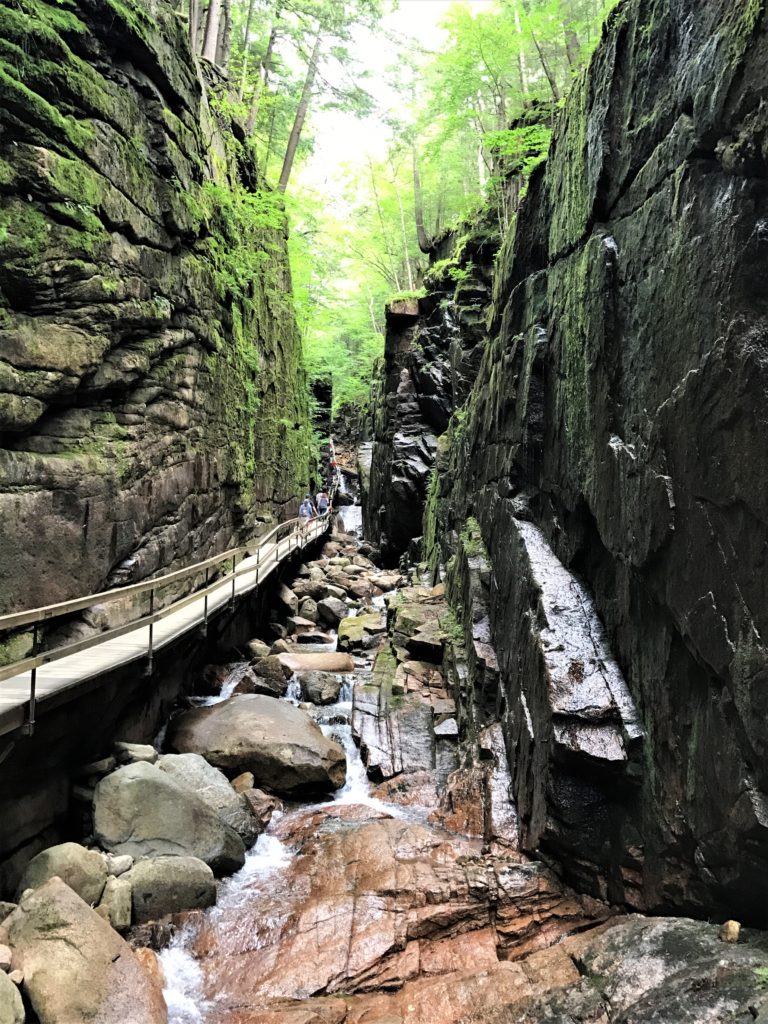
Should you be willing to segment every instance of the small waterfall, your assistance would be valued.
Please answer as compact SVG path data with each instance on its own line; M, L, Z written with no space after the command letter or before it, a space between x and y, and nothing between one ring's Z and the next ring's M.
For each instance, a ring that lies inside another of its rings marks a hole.
M185 947L187 937L183 929L174 938L169 946L158 955L165 979L165 987L163 992L168 1008L168 1024L202 1024L206 1021L209 1005L203 994L203 972L199 963Z
M303 697L302 696L301 686L295 674L294 675L289 682L284 698L285 699L294 703L298 703L302 701Z

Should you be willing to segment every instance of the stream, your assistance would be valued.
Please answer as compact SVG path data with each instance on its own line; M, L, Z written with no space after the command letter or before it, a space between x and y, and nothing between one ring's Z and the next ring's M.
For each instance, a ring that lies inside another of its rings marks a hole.
M330 800L311 804L293 805L283 813L275 812L270 826L247 855L245 866L221 885L216 906L205 913L218 928L236 928L241 911L247 907L250 919L263 903L267 920L283 877L292 864L296 851L275 836L274 832L290 815L301 816L336 805L363 805L393 817L413 819L427 817L412 808L404 809L372 797L370 784L349 724L339 724L341 719L350 720L352 712L352 682L343 685L338 703L317 709L315 716L324 733L342 743L347 759L347 776L345 785ZM215 1024L217 1017L217 1000L206 998L204 971L190 949L200 927L196 923L181 929L160 956L166 983L164 991L169 1011L169 1024ZM292 680L284 699L298 704L300 694L297 681ZM224 699L232 689L228 680L219 696L207 700L213 702ZM356 672L353 678L358 679L370 673L369 669ZM220 998L226 1001L227 993L223 991ZM252 947L252 936L248 934L247 939Z

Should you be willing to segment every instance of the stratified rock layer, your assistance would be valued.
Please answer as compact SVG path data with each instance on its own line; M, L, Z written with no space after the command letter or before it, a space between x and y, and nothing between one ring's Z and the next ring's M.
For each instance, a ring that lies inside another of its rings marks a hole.
M438 539L445 560L460 550L449 577L453 599L466 597L460 584L481 545L487 558L489 626L501 673L497 708L503 719L524 844L558 860L572 883L633 907L719 908L763 924L768 893L768 750L765 736L768 615L767 584L768 374L766 308L760 285L767 269L766 118L768 48L762 4L733 4L726 0L632 0L617 7L592 65L576 83L556 128L548 164L538 170L497 264L490 333L472 395L441 443L439 479L430 496L427 536Z
M0 332L0 611L51 603L188 563L234 545L253 530L255 515L292 501L306 471L307 411L299 342L293 319L281 202L260 188L236 127L212 112L180 18L166 0L85 0L75 6L34 0L24 5L0 4ZM238 167L228 154L239 148L245 153Z

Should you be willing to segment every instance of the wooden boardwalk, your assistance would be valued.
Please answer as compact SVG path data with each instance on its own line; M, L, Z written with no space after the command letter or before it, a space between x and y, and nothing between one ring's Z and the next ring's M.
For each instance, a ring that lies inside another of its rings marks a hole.
M239 562L234 573L230 573L198 596L193 594L179 600L161 612L152 624L152 647L155 652L184 634L198 628L235 598L250 592L263 583L288 556L322 536L331 524L329 518L315 521L303 532L296 527L283 539L268 541L258 547L258 551ZM88 639L86 648L36 667L35 701L37 714L75 697L89 681L133 661L148 660L151 628L143 623L133 628L127 626L121 635L100 640L98 635ZM22 728L29 721L31 673L28 669L0 681L0 735Z

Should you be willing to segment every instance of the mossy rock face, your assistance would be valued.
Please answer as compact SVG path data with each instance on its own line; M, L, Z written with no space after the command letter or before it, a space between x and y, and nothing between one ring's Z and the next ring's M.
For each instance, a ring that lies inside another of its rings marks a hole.
M258 180L247 151L221 117L212 120L181 21L164 0L85 0L77 4L52 0L24 0L0 7L0 421L4 447L0 452L0 611L63 599L200 559L250 536L257 517L291 509L307 483L310 437L306 386L292 304L283 201L261 186L250 193L239 183Z
M764 279L768 259L758 233L767 215L763 156L767 124L762 83L768 58L764 2L628 0L615 8L591 64L577 80L555 125L548 161L534 172L514 226L499 249L476 378L441 439L427 493L424 548L433 568L442 563L458 619L473 639L470 661L491 641L498 659L497 712L504 721L524 844L558 860L573 885L635 908L697 908L764 924L755 901L768 898L768 847L755 839L765 835L765 777L745 792L743 780L768 759L765 729L768 616L768 578L761 568L768 545L766 417L768 386L765 301L755 282ZM533 593L520 603L527 575L511 543L519 522L536 524L561 565L585 581L641 717L644 735L621 772L557 755L552 738L563 726L545 691L533 687L524 626L538 623L542 610ZM441 334L443 347L466 351L471 324ZM472 575L488 588L487 620L472 607ZM384 429L374 448L373 481L381 477L387 439ZM378 509L390 483L385 473L370 507Z

